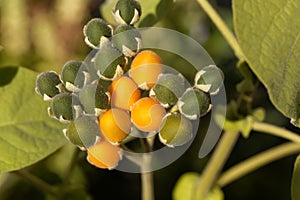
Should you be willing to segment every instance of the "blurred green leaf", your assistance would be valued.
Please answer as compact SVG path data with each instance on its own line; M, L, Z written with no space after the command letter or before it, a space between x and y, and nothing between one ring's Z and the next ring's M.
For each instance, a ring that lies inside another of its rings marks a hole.
M17 70L16 74L12 78L9 84L0 87L0 97L1 101L0 106L1 113L0 118L0 150L1 154L0 159L0 173L3 172L15 170L28 166L44 158L55 151L65 143L65 139L61 131L63 127L56 121L48 117L47 112L47 107L46 103L42 101L42 97L38 96L34 91L37 73L21 67L19 68L11 68L11 71ZM0 75L4 77L7 76L2 69L0 69Z
M172 7L174 0L140 0L138 1L141 5L142 11L142 15L138 24L139 27L145 27L154 25L157 21L167 14L168 10ZM107 0L106 2L102 4L101 8L101 13L104 19L109 23L113 25L117 25L116 21L114 19L112 14L112 10L114 6L118 0Z
M300 200L300 188L299 190L300 186L300 155L299 155L296 160L294 164L294 168L291 187L291 192L292 200Z
M194 172L189 172L182 175L177 182L173 191L173 199L176 200L185 200L198 199L196 198L198 197L194 198L195 187L199 180L199 174ZM224 195L220 188L216 187L214 187L208 194L204 200L222 200L224 199Z
M255 0L247 1L233 0L233 7L235 28L238 39L245 56L245 58L250 67L267 89L271 100L275 107L286 116L292 119L291 122L300 128L300 94L299 79L300 70L299 66L300 58L300 5L299 0L279 0L267 1Z

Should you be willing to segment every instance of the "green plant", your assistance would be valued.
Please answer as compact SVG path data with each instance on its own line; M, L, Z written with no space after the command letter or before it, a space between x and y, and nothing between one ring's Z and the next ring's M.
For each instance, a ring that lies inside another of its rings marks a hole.
M75 173L78 158L86 155L72 146L68 147L74 154L63 153L67 156L67 173L57 182L52 185L34 175L34 170L29 173L25 168L42 160L66 144L65 137L74 145L83 151L87 150L87 160L95 167L113 169L121 163L123 151L138 153L148 153L165 146L176 149L191 142L195 125L201 116L204 121L206 116L211 115L224 132L203 170L198 173L188 172L180 178L174 188L173 199L224 199L222 188L245 175L271 162L300 152L300 142L299 129L288 130L271 123L264 122L266 113L265 108L258 106L253 103L261 83L265 86L273 105L296 127L300 127L300 93L298 85L300 70L297 66L300 57L299 34L300 5L297 0L281 1L236 0L232 1L235 36L207 0L196 0L224 37L233 51L237 61L235 71L241 74L242 79L236 86L236 93L227 106L214 106L211 97L217 95L223 84L223 79L231 79L215 65L204 66L189 77L183 75L187 70L181 67L182 73L175 74L162 67L163 61L169 55L151 49L143 50L143 38L137 27L152 26L165 16L173 4L181 3L170 0L140 1L141 5L133 0L121 0L106 3L101 8L105 20L98 18L91 19L85 26L83 32L86 44L93 49L93 57L84 61L69 61L64 64L60 75L52 71L40 74L22 67L0 67L0 94L0 109L2 113L0 117L0 173L13 171L28 180L40 190L50 195L44 198L64 199L91 199L82 183L78 185L71 180ZM274 135L289 141L257 154L223 171L222 170L240 136L249 140L253 131ZM142 199L154 199L153 182L151 163L159 162L156 157L144 156L140 162L129 156L135 164L142 167ZM300 170L299 155L295 162L291 188L292 200L300 200L299 185ZM205 131L205 125L199 127L199 132ZM42 98L33 94L34 89ZM216 109L216 113L210 113L212 108ZM113 15L110 13L114 4ZM174 62L181 62L179 57ZM223 115L226 109L226 119ZM159 144L155 138L159 138Z

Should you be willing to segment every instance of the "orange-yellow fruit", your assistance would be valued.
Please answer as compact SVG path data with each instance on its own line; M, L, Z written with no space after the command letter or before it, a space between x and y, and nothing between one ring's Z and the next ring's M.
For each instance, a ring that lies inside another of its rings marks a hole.
M116 167L121 159L122 159L120 147L112 145L110 143L103 139L104 140L100 140L97 144L88 148L88 152L87 159L89 163L97 167L105 169L112 169Z
M123 141L129 133L131 129L131 123L130 116L128 112L124 110L116 108L113 108L108 110L99 117L99 123L100 129L102 133L107 140L113 144L118 144Z
M163 106L157 101L153 99L148 97L144 97L137 101L133 106L131 113L131 118L134 125L139 129L146 132L157 131L159 128L162 120L166 112Z
M111 95L111 103L113 107L116 107L121 108L126 110L130 110L131 106L139 99L141 95L141 91L139 89L137 85L131 78L124 76L121 77L113 81L109 89L109 91Z
M131 67L129 73L130 77L137 83L140 88L145 89L149 89L153 87L157 80L158 76L163 70L162 61L159 55L158 55L154 52L149 50L145 50L136 55L131 64Z

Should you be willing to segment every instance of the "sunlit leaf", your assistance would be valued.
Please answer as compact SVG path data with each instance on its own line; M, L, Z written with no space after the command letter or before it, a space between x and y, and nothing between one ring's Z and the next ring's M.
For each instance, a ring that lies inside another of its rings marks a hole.
M252 0L245 1L239 0L233 0L234 21L236 33L246 60L249 63L250 67L267 89L271 100L275 107L285 115L290 118L293 124L300 127L300 89L299 85L300 71L299 63L300 59L300 4L299 0L274 0L270 1Z
M28 166L44 158L56 150L64 144L65 140L61 130L64 127L56 121L50 118L47 114L47 104L42 101L42 97L37 95L34 91L37 73L24 68L11 68L11 70L0 68L0 78L5 77L7 70L11 72L16 71L7 84L0 86L0 108L1 112L0 119L0 173L8 171L15 170Z

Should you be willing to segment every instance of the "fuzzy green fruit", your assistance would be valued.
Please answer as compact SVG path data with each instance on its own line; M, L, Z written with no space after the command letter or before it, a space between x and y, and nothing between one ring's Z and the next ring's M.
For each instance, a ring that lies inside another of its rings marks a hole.
M82 88L85 82L87 81L88 77L87 78L88 74L85 66L82 61L76 61L72 60L65 63L62 69L61 76L61 78L64 83L66 87L69 91L73 91L79 88Z
M156 83L152 90L153 90L154 95L158 101L166 107L168 107L177 103L178 99L183 93L185 90L185 85L183 76L180 74L177 75L173 74L160 74Z
M96 117L87 116L83 116L78 118L71 122L67 129L63 130L64 134L69 141L73 144L77 146L82 150L84 150L91 146L92 146L96 143L100 136L99 126Z
M95 19L91 19L84 27L83 31L85 38L85 40L86 44L93 48L97 49L98 48L101 46L101 43L107 41L112 35L112 28L103 20L99 18L93 18Z
M191 121L182 115L178 113L168 113L163 119L161 127L159 131L159 138L162 143L170 147L180 146L185 144L189 141L190 141L192 137L193 129Z
M36 92L44 97L44 100L49 100L55 96L56 95L60 93L61 81L57 73L53 71L48 71L50 72L45 72L38 75L36 82Z
M136 23L139 19L141 15L141 8L140 3L134 0L119 0L115 5L113 13L116 21L120 24L125 24L132 25Z
M134 57L141 47L141 36L139 32L133 27L129 25L119 25L116 29L113 36L112 41L115 47L119 49L124 55L128 57Z
M53 98L51 106L51 110L53 114L56 118L62 122L67 122L76 118L77 118L81 110L81 105L80 107L79 101L76 96L73 95L68 93L62 93L57 95Z
M93 60L95 68L96 68L98 76L103 79L110 80L114 79L118 77L123 74L123 68L122 68L126 61L122 54L118 49L108 46L104 46L98 51Z
M101 113L101 111L103 111L108 108L109 104L109 97L104 89L100 84L94 83L95 84L90 84L85 86L79 93L79 99L81 104L83 105L84 111L87 114L93 114L100 115Z
M195 79L195 87L203 91L212 95L214 95L218 93L223 83L224 77L224 75L222 71L217 66L213 65L210 65L205 67L196 74Z
M194 88L188 88L180 98L177 104L179 110L181 114L182 114L189 119L194 120L198 118L203 116L209 112L211 108L211 105L209 95L198 89Z

